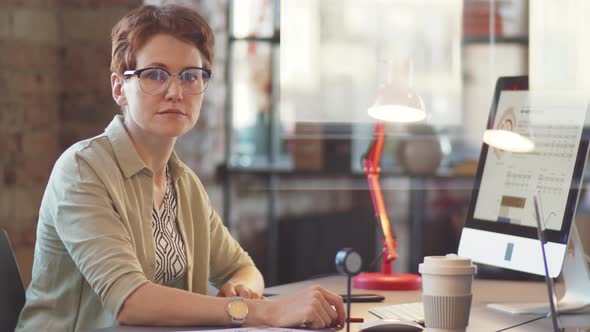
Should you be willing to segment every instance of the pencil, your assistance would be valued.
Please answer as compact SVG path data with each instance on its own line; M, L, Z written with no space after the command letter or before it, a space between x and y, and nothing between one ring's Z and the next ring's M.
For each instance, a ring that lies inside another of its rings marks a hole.
M348 322L353 323L363 323L364 321L364 319L362 318L349 318Z

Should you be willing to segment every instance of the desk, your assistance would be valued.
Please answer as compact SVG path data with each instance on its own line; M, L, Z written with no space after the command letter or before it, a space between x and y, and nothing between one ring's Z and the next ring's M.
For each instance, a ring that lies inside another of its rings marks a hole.
M485 308L485 304L497 302L534 302L547 301L546 288L544 282L518 281L506 281L476 280L473 285L473 303L470 318L470 322L467 331L496 331L525 322L537 316L533 315L508 315ZM404 303L420 301L421 291L380 291L387 299L382 303L352 303L351 308L351 317L363 317L366 321L377 318L368 312L368 308L379 305ZM337 293L344 293L346 288L346 281L344 277L334 276L268 288L265 292L277 294L287 294L315 284L319 284ZM95 330L95 332L134 332L143 331L158 332L187 331L186 327L165 328L159 327L132 327L126 326ZM551 331L552 325L550 319L544 319L508 330L512 332L537 331ZM565 316L562 320L568 328L566 331L577 331L574 327L590 327L590 315ZM351 324L351 331L356 332L359 324ZM366 292L361 290L353 290L357 292ZM561 290L558 284L558 294Z

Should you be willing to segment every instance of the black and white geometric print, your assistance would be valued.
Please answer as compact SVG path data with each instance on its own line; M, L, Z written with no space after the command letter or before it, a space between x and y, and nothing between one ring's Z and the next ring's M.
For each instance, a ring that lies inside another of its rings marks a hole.
M166 170L167 184L167 188L162 206L159 209L154 205L152 213L152 219L153 233L155 242L156 264L155 282L161 285L173 287L178 280L185 274L187 267L187 260L183 241L177 227L177 202L172 177L168 166Z

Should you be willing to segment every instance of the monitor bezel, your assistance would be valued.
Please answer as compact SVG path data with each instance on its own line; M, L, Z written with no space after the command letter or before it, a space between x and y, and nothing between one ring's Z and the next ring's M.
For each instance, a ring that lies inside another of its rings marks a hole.
M475 218L474 216L475 208L480 191L480 187L488 153L488 144L482 142L482 146L467 216L464 227L474 229L532 239L537 239L537 232L535 227L504 223ZM566 204L561 230L546 229L545 234L548 241L566 245L568 240L575 214L577 202L583 178L583 173L588 151L588 136L584 127L578 150ZM487 124L485 129L493 129L496 116L499 99L502 91L529 91L528 76L514 76L512 77L500 77L497 82Z

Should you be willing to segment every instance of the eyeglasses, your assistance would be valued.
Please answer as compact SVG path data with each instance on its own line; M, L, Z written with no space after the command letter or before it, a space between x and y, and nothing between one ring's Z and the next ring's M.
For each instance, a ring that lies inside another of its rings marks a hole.
M178 73L171 73L165 69L157 67L149 67L138 70L128 70L124 72L123 76L128 76L137 75L141 89L146 93L152 95L156 95L161 93L167 89L170 85L172 76L178 76L183 91L189 94L196 95L204 92L208 86L208 82L212 73L210 69L198 67L190 67Z

